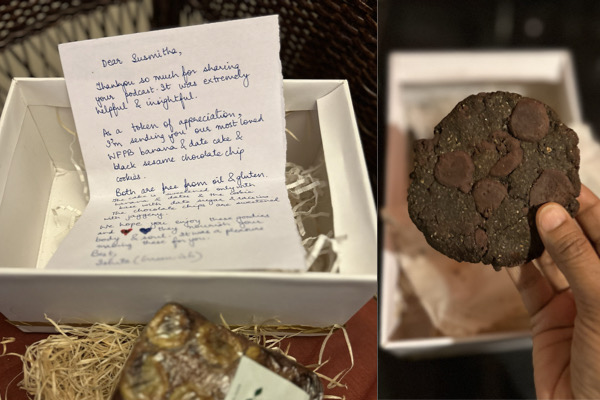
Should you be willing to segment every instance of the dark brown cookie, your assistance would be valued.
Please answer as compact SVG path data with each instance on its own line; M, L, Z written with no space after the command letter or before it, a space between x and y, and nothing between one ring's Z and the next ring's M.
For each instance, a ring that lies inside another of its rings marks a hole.
M492 264L495 268L518 265L540 256L544 248L535 225L535 213L541 204L551 201L561 203L573 217L580 207L576 199L580 192L578 138L574 131L563 124L552 109L539 101L508 92L496 92L473 95L460 102L435 128L433 138L416 142L414 165L408 199L410 217L433 248L456 260Z

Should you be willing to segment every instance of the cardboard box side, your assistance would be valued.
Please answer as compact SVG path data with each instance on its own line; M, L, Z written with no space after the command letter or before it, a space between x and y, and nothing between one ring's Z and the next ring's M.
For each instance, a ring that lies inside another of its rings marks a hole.
M569 120L564 120L570 124L576 124L584 122L582 112L580 95L579 95L573 58L570 53L565 51L563 58L563 63L561 72L562 77L561 78L564 83L562 87L563 92L560 98L563 107L570 110L570 116Z
M12 133L20 130L27 110L27 104L22 96L21 89L17 81L13 79L10 87L0 120L0 205L1 205L10 168L14 154L15 148L19 139L19 135Z
M37 261L36 268L43 269L46 265L62 241L74 225L77 219L87 205L87 198L82 195L85 185L81 182L79 172L66 170L61 172L54 177L51 191L48 198L47 211Z
M391 336L398 322L398 309L396 299L397 295L398 269L394 255L389 251L382 251L381 263L380 286L382 293L387 294L379 299L379 343L382 348L386 348L391 340Z
M329 94L317 100L321 130L330 133L322 137L324 150L327 155L327 167L334 217L335 236L340 238L340 257L344 257L340 272L342 274L352 274L377 273L376 223L375 206L372 197L360 140L351 103L347 82L344 84ZM334 106L336 104L348 104L344 107ZM350 185L351 180L358 184Z
M4 274L0 283L0 296L1 312L11 321L44 322L44 313L55 321L80 323L99 322L116 323L122 318L124 323L144 323L167 301L178 301L202 312L213 321L219 321L220 314L231 324L242 325L252 323L276 325L301 325L321 327L344 323L371 297L374 290L375 280L344 279L340 277L335 283L330 279L290 279L289 275L281 276L248 277L243 274L224 276L201 274L182 276L167 274L141 277L134 274L123 274L117 277L98 274L94 276L67 274L44 274L42 280L38 274ZM345 303L340 307L340 298Z
M21 89L23 98L26 100L29 106L35 106L40 105L44 106L65 107L69 108L71 107L65 83L63 78L16 78L15 81L17 81Z
M283 85L284 90L285 106L285 111L302 110L315 110L317 106L315 100L325 96L344 83L346 81L340 80L284 80Z
M484 90L509 90L514 91L527 86L536 85L540 88L552 88L552 96L543 95L549 89L535 89L531 95L537 97L554 107L565 123L577 123L582 119L577 92L571 55L567 50L538 51L523 51L431 52L400 52L391 54L388 59L389 84L387 120L389 124L402 129L406 127L407 116L404 108L406 87L433 87L472 86L454 100L457 102L468 95Z
M568 55L567 51L548 50L550 51L423 51L391 53L392 63L390 73L393 73L395 78L391 82L410 82L417 83L469 81L478 81L482 82L498 80L540 81L559 81L563 62Z
M401 357L435 358L442 357L448 357L462 355L472 355L484 353L499 353L511 351L531 349L532 345L531 337L528 332L513 332L515 333L492 334L483 334L473 337L462 339L458 339L447 337L420 339L405 340L386 343L384 350Z
M286 161L295 163L306 168L314 167L320 160L323 156L323 150L317 113L317 110L288 110L286 113L286 121L287 139L287 148Z
M17 130L6 131L2 134L18 135L18 139L13 155L5 183L5 189L0 208L0 226L6 228L0 230L0 265L6 265L16 267L35 268L37 260L37 255L43 230L44 221L46 217L47 199L51 190L55 174L55 168L45 146L38 129L29 110L26 110L22 126Z
M59 172L76 170L75 163L83 170L85 168L71 110L70 108L44 105L29 105L29 109L37 125L43 127L39 131L51 158Z

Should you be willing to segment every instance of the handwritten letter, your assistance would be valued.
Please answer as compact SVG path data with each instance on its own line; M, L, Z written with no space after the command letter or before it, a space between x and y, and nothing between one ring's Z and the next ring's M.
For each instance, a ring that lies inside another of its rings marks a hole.
M87 170L91 200L83 214L46 268L143 269L191 270L246 269L304 269L303 252L293 220L284 182L285 152L284 114L277 16L272 16L63 44L59 48L71 104Z

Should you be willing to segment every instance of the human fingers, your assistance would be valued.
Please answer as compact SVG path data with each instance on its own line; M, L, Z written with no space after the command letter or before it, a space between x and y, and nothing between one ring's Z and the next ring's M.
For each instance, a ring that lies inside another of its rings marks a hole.
M569 288L569 284L565 276L560 270L546 249L541 256L534 260L535 264L553 288L556 293L561 292Z
M538 312L551 300L555 293L553 288L531 261L520 266L505 268L520 294L522 298L525 307L529 315L533 316Z
M600 260L594 248L584 233L563 207L555 203L547 203L538 210L536 220L539 233L547 251L570 284L578 309L596 313L597 306L600 302L600 297L598 293L600 289Z
M576 218L578 222L594 246L596 252L600 253L600 199L586 187L582 185L580 196L577 198L580 204L580 208Z

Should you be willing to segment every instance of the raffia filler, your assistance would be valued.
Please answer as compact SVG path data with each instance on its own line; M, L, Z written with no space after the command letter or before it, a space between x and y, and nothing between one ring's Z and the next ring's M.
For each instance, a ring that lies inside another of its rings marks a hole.
M7 352L7 345L14 342L14 338L2 338L0 357L13 356L21 358L23 365L23 379L17 384L35 400L109 400L117 386L120 373L126 360L143 328L142 324L134 326L119 324L114 325L97 323L88 327L76 327L59 324L50 319L46 318L59 333L37 342L28 347L24 355ZM345 328L335 325L323 340L318 360L307 367L313 370L323 381L328 389L347 387L342 381L354 364L352 349ZM343 332L349 353L351 364L333 377L324 376L318 371L330 361L323 359L324 350L333 333L340 328ZM311 333L310 329L292 335L272 337L272 331L268 331L258 325L252 326L230 327L223 319L222 324L229 329L273 351L279 352L293 359L289 354L290 344L284 350L280 346L284 339L297 335ZM324 399L345 399L345 397L324 394ZM0 400L9 400L5 394L0 394Z

